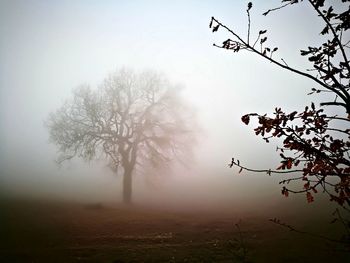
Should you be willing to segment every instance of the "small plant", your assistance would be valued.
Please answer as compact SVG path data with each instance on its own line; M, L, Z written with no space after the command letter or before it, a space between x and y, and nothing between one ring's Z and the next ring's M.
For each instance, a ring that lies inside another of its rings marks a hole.
M240 262L246 263L251 261L248 260L248 250L245 238L244 237L241 228L241 220L239 220L239 222L234 225L238 234L238 235L228 242L236 259Z

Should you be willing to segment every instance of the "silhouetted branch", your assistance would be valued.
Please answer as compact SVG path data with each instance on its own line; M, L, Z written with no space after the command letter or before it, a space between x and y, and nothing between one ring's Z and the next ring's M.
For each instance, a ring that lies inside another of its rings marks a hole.
M269 13L283 8L289 5L294 4L290 2L288 3L287 3L281 6L275 8L269 9L265 12L262 14L265 16L269 14Z
M327 25L331 31L334 37L334 38L338 44L341 51L342 55L344 59L345 65L347 68L348 72L350 72L350 68L349 61L347 58L347 56L342 44L338 36L335 31L334 27L319 9L315 4L313 1L309 0L310 5L311 4L318 14L324 21Z
M350 76L350 67L345 50L348 41L342 44L344 32L350 28L349 24L350 14L348 10L344 8L343 12L337 14L331 5L323 10L319 9L324 6L325 1L309 0L311 5L326 23L320 35L329 35L322 45L316 47L308 46L306 50L300 50L300 56L306 56L315 69L303 71L290 66L282 58L280 62L273 58L273 53L277 51L278 47L272 48L266 46L266 30L261 30L252 46L250 40L251 19L250 15L251 3L248 4L248 36L246 41L231 29L212 16L209 27L213 27L213 33L222 27L235 38L225 40L222 45L213 46L237 52L241 50L247 50L288 71L311 80L319 87L313 87L308 95L324 92L334 93L335 99L331 102L322 102L319 106L334 106L345 109L344 116L331 116L324 112L323 108L317 109L314 103L305 107L305 111L287 113L276 107L271 117L254 113L243 115L241 121L248 125L251 117L257 118L258 125L254 130L256 135L260 135L267 144L271 138L281 138L283 145L277 148L281 156L280 166L274 170L268 169L254 169L243 166L232 158L231 166L236 166L240 169L239 173L243 171L272 174L286 174L299 172L303 175L282 181L279 183L288 183L292 181L302 180L306 182L301 190L291 190L283 187L282 194L286 196L290 193L305 193L309 203L313 201L312 192L317 193L317 187L321 189L331 197L331 201L335 201L341 206L350 205L350 129L345 126L350 120L350 88L348 83ZM282 5L276 8L269 9L264 15L292 4L296 4L302 2L297 0L283 0ZM338 182L327 180L337 176ZM339 127L331 124L339 124ZM310 72L315 72L313 76ZM259 47L255 46L260 43Z
M239 49L245 49L253 52L274 64L280 67L292 72L303 76L312 80L328 90L330 90L346 101L348 100L345 95L340 92L335 88L326 84L315 77L314 76L294 68L288 66L285 62L286 61L282 60L285 64L282 64L279 62L270 57L266 56L264 53L257 50L252 46L251 46L246 42L237 34L232 30L213 17L211 18L217 25L217 26L221 27L225 29L238 39L240 41L239 46L241 47L237 50L233 50L235 51L239 51ZM346 105L345 109L350 112L350 100L349 102L349 106ZM212 44L216 47L221 47L215 44Z
M288 229L288 230L301 234L307 235L312 237L321 239L336 243L345 244L349 244L349 242L347 241L339 240L331 238L321 235L308 232L299 230L290 225L283 222L276 218L269 219L269 221L273 223Z
M248 45L250 43L249 39L250 41L250 29L251 25L250 14L250 10L252 7L252 3L250 2L249 1L247 11L248 21L248 25L247 40Z
M292 170L282 171L267 169L253 169L240 165L239 161L238 160L236 161L233 157L229 166L231 169L233 166L234 165L240 168L241 169L240 172L241 172L244 170L251 172L264 173L265 173L269 175L276 173L274 174L284 174L300 172L304 171L302 170Z

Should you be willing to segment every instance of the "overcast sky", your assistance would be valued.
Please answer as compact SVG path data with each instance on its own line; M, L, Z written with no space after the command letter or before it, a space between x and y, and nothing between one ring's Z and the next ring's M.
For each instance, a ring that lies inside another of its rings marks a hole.
M71 96L71 90L80 84L87 83L96 86L110 73L124 66L138 70L153 69L162 72L174 83L183 84L186 88L184 95L196 109L203 131L199 144L195 149L197 161L190 170L178 177L169 179L173 185L182 184L184 175L192 182L208 180L210 187L206 196L217 198L221 194L231 197L244 196L258 189L265 195L278 195L280 190L275 180L265 176L236 176L237 171L226 167L232 156L240 158L243 163L256 168L278 166L278 156L275 152L276 143L267 144L253 134L253 126L246 127L239 119L243 114L251 112L271 112L276 105L288 110L302 109L313 98L305 96L312 88L312 82L286 72L255 56L244 52L234 53L212 47L214 41L219 44L230 36L220 28L218 34L212 34L208 26L212 15L245 37L247 29L246 1L73 1L34 1L0 0L0 179L5 191L16 193L33 191L37 193L72 196L79 193L83 196L93 196L103 193L104 197L119 197L118 179L101 164L83 164L76 160L59 169L54 162L57 156L54 145L48 144L48 133L43 124L49 113L56 109ZM251 14L253 39L260 29L267 29L270 47L278 46L277 59L283 58L291 66L303 69L308 65L299 55L299 50L315 43L320 43L319 35L322 25L306 2L274 13L266 17L260 15L269 8L279 6L279 1L255 1ZM185 189L196 186L201 189L200 183L193 183Z

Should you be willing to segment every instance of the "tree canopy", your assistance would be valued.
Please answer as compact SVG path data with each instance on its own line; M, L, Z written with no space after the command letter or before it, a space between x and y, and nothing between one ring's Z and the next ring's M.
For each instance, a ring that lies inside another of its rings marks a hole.
M181 87L172 85L163 77L159 74L149 71L139 73L129 70L123 69L108 76L97 89L92 89L87 85L83 85L73 91L73 98L64 103L57 111L51 113L47 121L51 141L58 146L59 152L58 162L62 162L77 156L89 161L97 157L105 157L108 161L110 168L116 173L121 170L123 174L123 200L131 203L132 187L132 175L135 171L136 166L144 167L150 165L155 167L167 164L176 159L181 157L190 152L193 139L193 126L192 111L180 95Z

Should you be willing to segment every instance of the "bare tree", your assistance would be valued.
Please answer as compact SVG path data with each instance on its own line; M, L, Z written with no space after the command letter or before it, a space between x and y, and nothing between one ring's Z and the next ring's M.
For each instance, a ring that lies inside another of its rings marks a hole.
M314 85L309 94L328 93L330 99L317 106L313 103L302 110L289 113L284 112L281 108L276 107L272 115L252 113L243 116L242 121L248 125L252 116L258 119L258 126L253 130L267 142L274 138L283 138L282 145L276 148L280 151L281 163L276 169L254 169L241 165L238 160L232 159L230 166L238 166L242 170L271 174L275 173L296 174L282 181L282 194L286 196L290 193L305 193L308 203L314 200L313 194L320 189L329 195L331 200L336 202L347 210L350 204L350 85L349 38L348 30L350 29L350 12L348 0L336 1L314 0L308 0L306 4L313 9L315 14L325 26L320 33L322 37L320 46L309 46L304 50L299 51L301 56L307 56L312 68L302 70L287 64L282 58L278 59L276 54L278 47L268 46L267 30L260 30L256 37L251 38L251 22L250 11L253 3L248 3L247 11L248 19L247 37L244 38L212 16L209 27L215 32L222 28L231 36L219 45L215 44L213 46L235 52L248 51L269 62L291 73L310 79ZM302 0L282 0L282 4L263 13L264 16L283 8L303 2ZM303 183L300 190L286 185L294 181ZM337 114L326 113L326 106L337 107Z
M191 129L191 111L189 107L183 100L179 93L180 88L172 85L158 74L151 72L145 72L138 74L132 71L124 69L116 72L105 79L102 85L94 91L87 85L80 87L74 91L72 99L68 101L55 112L50 114L47 123L51 141L59 147L60 155L58 159L59 163L77 156L89 161L97 157L107 157L110 168L116 173L123 172L123 199L124 203L130 203L132 198L132 177L136 166L152 165L154 167L167 164L189 152L193 136Z

